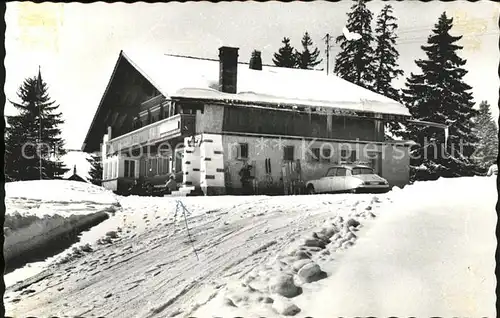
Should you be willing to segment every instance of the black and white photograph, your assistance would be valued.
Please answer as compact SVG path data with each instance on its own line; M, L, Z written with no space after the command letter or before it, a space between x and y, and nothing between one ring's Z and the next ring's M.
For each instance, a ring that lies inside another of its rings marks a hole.
M4 154L4 317L136 317L141 318L304 317L319 318L354 317L497 317L496 275L499 120L499 3L492 1L415 1L347 0L300 2L177 2L147 3L7 2L5 11Z

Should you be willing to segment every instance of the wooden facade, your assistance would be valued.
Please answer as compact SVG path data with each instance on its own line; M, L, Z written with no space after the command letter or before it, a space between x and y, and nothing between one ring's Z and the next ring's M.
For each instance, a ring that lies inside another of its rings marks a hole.
M230 132L246 132L250 133L305 137L318 138L334 138L350 140L383 141L383 131L377 130L376 120L372 118L332 115L334 114L322 114L259 108L231 107L225 107L224 114L223 130Z

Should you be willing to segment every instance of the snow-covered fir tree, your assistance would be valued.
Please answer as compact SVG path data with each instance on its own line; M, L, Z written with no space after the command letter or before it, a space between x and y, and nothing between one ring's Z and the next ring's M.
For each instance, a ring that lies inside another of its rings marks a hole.
M61 131L59 125L63 124L62 114L57 112L59 105L55 105L55 101L51 101L47 91L49 86L43 81L40 70L37 76L25 79L17 93L20 103L10 101L20 114L6 117L7 124L5 136L5 173L10 181L25 180L35 180L40 178L40 156L41 158L41 176L45 179L59 178L70 169L64 167L61 158L66 152L64 148L64 142L60 135Z
M312 69L323 61L319 57L320 52L317 47L313 47L313 42L308 32L305 33L301 41L302 47L302 51L296 51L295 54L297 63L297 67L303 69Z
M100 154L90 154L90 157L85 159L89 162L91 166L89 173L90 178L89 181L93 184L99 186L103 185L102 184L103 169L102 162L102 158Z
M290 39L286 37L284 37L283 41L282 39L283 46L279 49L277 53L274 53L273 58L273 62L276 66L280 67L293 68L297 65L296 57L294 52L294 48L290 45Z
M483 167L486 168L495 161L498 154L498 129L492 117L490 107L487 101L482 101L479 106L479 112L475 120L478 139L479 139L476 151L474 155Z
M456 43L463 37L459 36L452 36L448 33L452 27L453 19L447 17L445 12L439 18L427 40L427 45L421 46L427 56L425 60L420 59L415 61L417 65L421 70L421 74L411 74L407 80L402 99L415 119L445 124L449 126L449 137L445 147L445 133L443 129L409 124L407 128L406 137L420 144L412 149L412 159L411 166L414 179L433 179L443 176L448 177L472 175L476 172L476 166L472 157L478 138L473 134L474 126L473 119L477 113L473 108L474 104L470 86L465 83L463 79L467 72L463 67L467 61L457 56L457 51L463 48Z
M336 42L340 44L341 49L335 59L334 71L336 75L357 85L367 88L372 88L375 74L374 57L374 51L371 45L373 40L372 30L371 25L373 14L366 6L365 1L359 0L356 4L351 7L351 11L347 13L348 17L346 28L350 32L361 35L361 39L348 39L345 35L341 35L336 38Z

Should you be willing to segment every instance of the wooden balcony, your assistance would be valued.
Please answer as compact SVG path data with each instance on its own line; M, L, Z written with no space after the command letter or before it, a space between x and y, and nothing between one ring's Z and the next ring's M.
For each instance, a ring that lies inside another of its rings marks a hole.
M182 136L189 136L195 134L195 115L189 114L177 114L177 115L161 120L138 129L110 140L108 143L108 154L114 153L134 147L149 145L159 142Z

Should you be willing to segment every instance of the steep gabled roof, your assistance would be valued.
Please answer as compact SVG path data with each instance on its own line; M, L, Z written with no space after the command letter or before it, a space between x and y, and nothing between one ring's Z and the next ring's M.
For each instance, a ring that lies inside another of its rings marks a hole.
M247 64L239 63L237 81L237 94L223 93L217 90L219 78L219 61L215 60L169 55L140 54L129 51L123 53L124 57L166 97L179 97L229 101L256 102L290 104L305 106L316 106L346 109L358 111L405 116L410 116L408 109L398 102L344 80L334 75L327 75L322 71L283 68L264 65L262 70L251 70Z
M177 97L213 100L224 102L234 102L276 104L319 107L411 117L407 108L400 103L344 80L334 75L327 75L322 71L283 68L266 65L260 70L250 69L248 63L238 63L237 94L229 94L218 91L219 77L219 60L164 54L154 54L146 52L121 51L108 84L99 105L81 150L86 151L86 143L89 139L93 130L97 129L99 114L102 117L104 100L114 80L117 68L125 61L129 64L167 98L173 98Z

